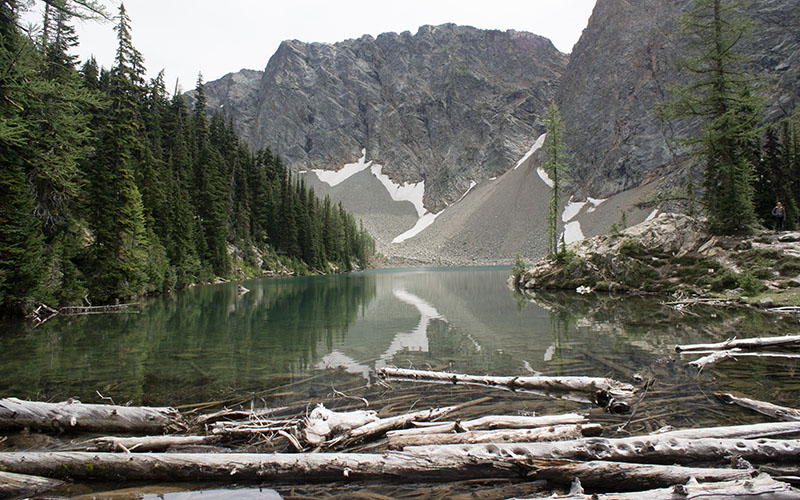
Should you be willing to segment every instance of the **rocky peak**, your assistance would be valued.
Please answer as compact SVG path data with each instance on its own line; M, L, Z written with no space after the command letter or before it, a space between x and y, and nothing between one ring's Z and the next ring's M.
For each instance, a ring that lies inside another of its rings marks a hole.
M249 77L240 89L223 80L206 84L210 110L221 109L231 112L237 130L252 147L271 146L291 169L336 169L358 158L364 148L368 159L384 166L383 171L396 183L425 181L425 207L434 212L460 197L472 183L500 174L522 157L544 128L541 120L566 66L567 56L558 52L549 40L533 34L515 31L482 30L447 23L440 26L422 26L417 32L389 33L330 44L283 41L258 80Z

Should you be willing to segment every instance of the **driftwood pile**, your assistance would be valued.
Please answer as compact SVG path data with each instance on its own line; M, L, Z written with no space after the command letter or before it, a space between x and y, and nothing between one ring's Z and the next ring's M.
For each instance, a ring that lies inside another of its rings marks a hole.
M372 410L332 411L321 404L297 416L278 409L227 409L190 418L173 409L86 404L74 401L47 403L0 398L0 430L57 433L83 437L51 446L47 450L0 452L0 470L13 474L0 474L0 496L48 490L61 481L195 481L279 483L326 481L388 480L432 482L505 478L510 480L539 481L571 491L568 495L550 498L596 498L582 492L584 487L597 491L635 491L634 497L616 494L612 498L738 498L798 498L800 491L779 480L799 475L800 440L785 437L800 434L800 421L668 431L631 437L606 437L602 426L577 413L550 415L487 415L467 419L459 417L467 407L480 405L486 398L451 406L414 411L382 418ZM446 384L468 384L517 391L535 391L558 397L582 398L613 412L629 409L638 389L612 379L584 377L496 377L386 368L378 373L384 379ZM239 452L260 443L259 453ZM268 454L263 444L276 444ZM86 437L86 433L116 433Z

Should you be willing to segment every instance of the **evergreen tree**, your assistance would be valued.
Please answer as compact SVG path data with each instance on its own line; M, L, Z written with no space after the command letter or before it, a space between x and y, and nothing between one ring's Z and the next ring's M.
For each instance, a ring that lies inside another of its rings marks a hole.
M563 122L557 106L553 101L548 108L545 119L546 123L547 135L545 141L545 159L544 168L552 182L551 195L548 212L548 253L555 256L559 251L558 223L562 206L562 192L568 180L564 140Z
M759 134L761 100L755 96L757 86L753 77L745 71L746 56L736 48L752 29L752 25L741 16L737 2L726 0L695 0L689 12L680 21L680 34L687 42L690 55L680 61L680 67L691 83L671 87L673 99L661 109L668 118L686 117L700 119L701 131L698 137L686 138L684 142L694 147L695 156L704 163L704 204L710 220L712 231L728 234L744 231L755 219L752 185L752 166L748 161L747 148Z
M121 4L116 28L118 43L117 53L109 84L110 106L107 111L107 120L103 123L96 155L93 159L91 177L92 218L95 241L93 245L94 269L92 296L103 301L116 297L123 297L140 294L145 290L147 282L146 270L149 244L146 231L142 198L136 182L134 170L134 158L142 146L141 127L138 100L142 93L138 85L142 77L131 62L141 58L132 44L130 36L130 20Z

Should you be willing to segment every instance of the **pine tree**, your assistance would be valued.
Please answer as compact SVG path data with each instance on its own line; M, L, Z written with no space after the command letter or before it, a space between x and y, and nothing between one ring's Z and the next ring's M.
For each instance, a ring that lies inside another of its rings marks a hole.
M756 95L757 86L753 77L745 71L746 56L736 48L752 29L752 24L741 16L737 2L725 0L695 0L689 12L680 20L681 38L687 40L689 55L680 61L680 67L691 83L670 87L674 98L661 109L667 118L687 117L698 119L701 125L700 136L683 139L686 144L693 146L696 157L704 163L704 203L714 232L729 234L744 231L756 219L753 205L752 176L753 166L747 160L746 149L759 135L761 101Z
M545 159L544 168L552 182L551 196L548 211L548 251L550 255L556 255L559 251L558 223L562 205L562 192L568 180L564 140L563 123L559 110L553 101L548 108L545 119L547 132L545 143Z

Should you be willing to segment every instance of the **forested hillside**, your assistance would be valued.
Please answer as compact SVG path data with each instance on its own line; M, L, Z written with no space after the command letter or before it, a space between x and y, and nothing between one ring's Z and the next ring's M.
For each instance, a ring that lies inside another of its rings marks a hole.
M92 1L48 0L41 25L35 30L23 29L19 20L21 1L0 1L0 266L0 314L22 314L38 301L61 305L90 301L95 304L236 275L255 275L270 269L328 273L365 265L375 242L340 205L316 197L313 191L292 176L269 148L252 153L238 138L233 127L218 115L207 118L202 79L198 79L194 108L190 110L179 94L169 95L161 74L147 83L143 59L132 42L130 21L121 5L116 21L118 48L112 69L99 68L93 59L80 64L70 52L78 42L72 24L78 19L102 14Z

